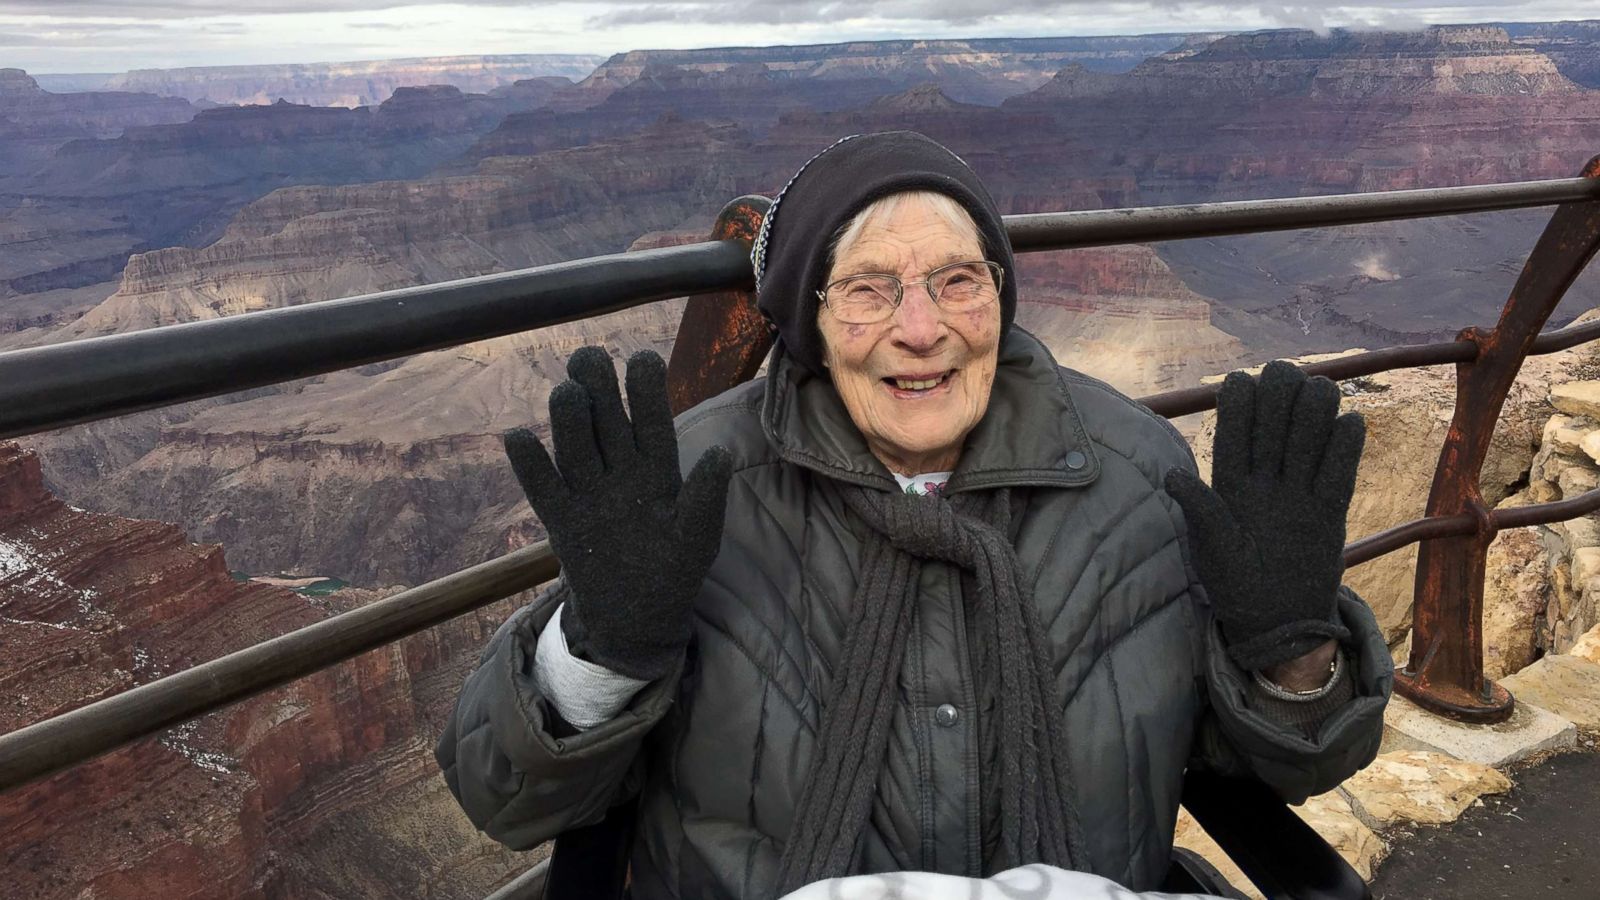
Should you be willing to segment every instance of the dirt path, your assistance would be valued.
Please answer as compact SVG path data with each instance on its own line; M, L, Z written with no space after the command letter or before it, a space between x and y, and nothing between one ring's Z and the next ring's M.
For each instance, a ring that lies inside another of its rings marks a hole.
M1417 827L1411 837L1399 837L1389 857L1382 863L1371 885L1375 900L1600 900L1600 753L1571 753L1553 758L1534 768L1511 772L1515 785L1509 794L1484 798L1483 806L1469 810L1456 823L1438 828Z

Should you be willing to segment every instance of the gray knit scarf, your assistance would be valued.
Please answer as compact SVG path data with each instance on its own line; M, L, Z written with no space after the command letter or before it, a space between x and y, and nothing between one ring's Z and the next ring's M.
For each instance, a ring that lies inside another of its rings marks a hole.
M984 781L984 791L1000 790L1002 862L1009 867L1038 861L1067 869L1084 858L1082 837L1072 804L1061 709L1055 689L1047 641L1008 536L1015 509L1010 490L941 498L845 487L846 504L871 528L849 629L822 714L816 749L781 863L780 895L821 879L851 874L884 760L897 693L897 678L911 630L918 577L924 560L947 561L973 574L977 589L975 613L991 624L979 655L979 678L998 687L1000 774L996 786Z

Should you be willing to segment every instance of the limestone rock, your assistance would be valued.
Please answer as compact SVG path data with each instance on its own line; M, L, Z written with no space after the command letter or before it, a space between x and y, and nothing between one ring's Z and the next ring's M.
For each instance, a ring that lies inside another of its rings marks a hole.
M1595 663L1600 665L1600 626L1599 624L1582 635L1567 651L1569 655Z
M1578 547L1571 550L1569 557L1558 562L1553 568L1551 581L1552 589L1543 617L1541 643L1547 653L1558 654L1567 653L1580 636L1600 622L1600 547Z
M1132 395L1190 385L1201 373L1224 370L1247 355L1239 339L1211 325L1211 301L1189 290L1151 248L1139 246L1088 249L1039 255L1019 276L1019 293L1029 299L1018 306L1017 321L1048 346L1060 364L1086 371Z
M1542 501L1534 499L1529 490L1525 489L1508 496L1493 507L1497 510L1510 509L1537 504Z
M1600 729L1600 665L1588 659L1565 655L1553 655L1544 657L1521 671L1502 680L1501 684L1513 693L1519 703L1531 703L1549 710L1585 729Z
M1600 575L1600 547L1586 547L1575 549L1572 553L1572 574L1575 583L1586 584L1592 579Z
M1561 490L1562 499L1568 499L1595 489L1600 483L1600 478L1593 469L1585 466L1571 466L1562 470L1557 478L1557 484ZM1600 445L1596 445L1596 452L1600 452ZM1590 445L1586 439L1586 448Z
M1600 381L1573 381L1551 386L1550 402L1558 409L1571 415L1600 418Z
M1551 523L1548 527L1562 538L1568 548L1600 547L1600 522L1594 516L1590 515L1560 522Z
M1551 447L1554 452L1569 455L1574 455L1583 452L1579 444L1593 433L1576 426L1582 420L1564 415L1553 415L1546 424L1541 441L1541 446Z
M1483 794L1504 792L1511 787L1510 779L1492 767L1426 751L1390 752L1381 755L1369 766L1346 781L1343 786L1364 821L1383 827L1400 823L1442 824L1454 821L1475 800Z
M1388 846L1377 834L1357 817L1349 801L1338 790L1310 798L1304 805L1290 808L1310 825L1354 867L1364 880L1370 880L1374 868L1386 852Z
M1503 530L1490 545L1487 556L1482 619L1485 676L1496 679L1524 668L1535 658L1539 641L1539 629L1550 591L1549 561L1536 527Z

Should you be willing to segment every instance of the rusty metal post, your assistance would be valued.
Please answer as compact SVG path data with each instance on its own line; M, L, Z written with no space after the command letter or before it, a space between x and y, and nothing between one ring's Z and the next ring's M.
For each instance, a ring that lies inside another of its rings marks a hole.
M692 296L684 311L668 366L668 397L675 415L754 376L776 337L757 308L753 282L742 289ZM713 228L712 240L735 240L751 248L771 202L760 195L747 195L733 200L722 209Z
M1427 517L1469 515L1479 523L1473 535L1425 540L1418 551L1411 653L1407 666L1396 674L1396 690L1425 709L1461 720L1484 723L1501 721L1510 716L1515 702L1506 689L1484 678L1482 660L1482 600L1487 549L1496 532L1480 491L1479 476L1505 397L1548 317L1600 246L1600 201L1589 200L1559 205L1531 253L1493 331L1469 327L1456 336L1477 346L1475 359L1457 363L1457 390L1454 416L1443 446L1426 510ZM1583 178L1600 178L1599 155L1584 166Z

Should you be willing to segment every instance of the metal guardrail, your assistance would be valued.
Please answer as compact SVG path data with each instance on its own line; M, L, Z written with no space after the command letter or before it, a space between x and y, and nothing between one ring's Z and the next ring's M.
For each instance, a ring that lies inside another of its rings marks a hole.
M1310 375L1321 375L1337 381L1367 376L1397 369L1447 364L1469 364L1477 360L1478 346L1468 339L1419 345L1392 347L1307 364L1299 368ZM1159 414L1171 418L1213 409L1216 403L1214 384L1170 391L1138 398L1143 403ZM1527 355L1540 355L1559 352L1600 338L1600 320L1539 334Z
M670 368L676 410L753 375L772 338L754 308L746 251L768 203L762 198L742 198L726 207L708 244L598 258L511 273L0 354L0 437L14 436L253 387L570 320L686 293L691 297ZM1457 543L1418 572L1418 626L1478 615L1483 575L1482 550L1501 528L1561 520L1600 509L1600 490L1559 502L1487 512L1477 495L1478 466L1511 379L1527 352L1552 352L1600 337L1600 323L1538 335L1538 329L1600 243L1600 164L1598 157L1580 179L1363 195L1007 217L1018 250L1035 251L1561 204L1505 309L1499 331L1466 330L1456 342L1380 350L1308 366L1307 371L1343 378L1426 364L1455 363L1464 384L1476 371L1495 374L1462 402L1443 453L1427 517L1347 545L1348 566L1421 540L1425 547ZM1 736L0 789L5 791L419 631L555 577L558 563L541 543ZM1461 717L1491 719L1511 709L1484 688L1476 621L1469 627L1437 631L1417 642L1402 682L1419 702ZM1203 387L1142 398L1168 417L1212 407L1215 387ZM1436 589L1443 571L1465 570L1455 599ZM1442 483L1459 493L1459 509L1440 502Z
M1008 233L1017 251L1034 251L1221 236L1514 209L1600 199L1600 184L1587 177L1532 182L1155 207L1031 214L1006 217Z
M0 438L7 438L287 381L604 314L663 299L745 285L752 279L747 252L730 240L597 257L503 273L0 353Z
M7 438L296 379L597 315L671 297L746 289L750 286L748 215L758 224L765 202L753 197L743 223L725 223L726 236L701 244L604 256L504 273L0 353L0 438ZM1582 178L1509 184L1193 205L1006 216L1007 231L1018 251L1044 251L1140 241L1177 240L1260 231L1375 222L1457 213L1494 211L1600 198L1600 181Z

